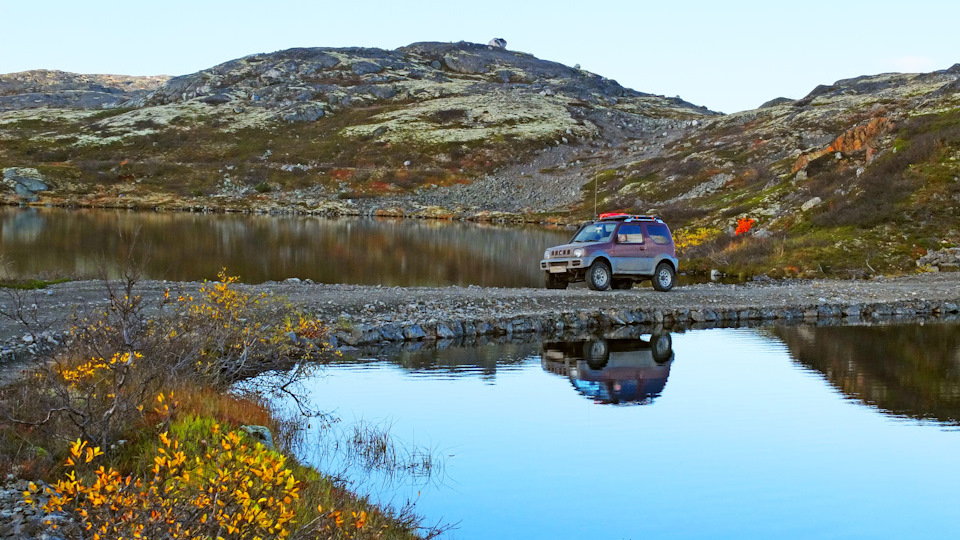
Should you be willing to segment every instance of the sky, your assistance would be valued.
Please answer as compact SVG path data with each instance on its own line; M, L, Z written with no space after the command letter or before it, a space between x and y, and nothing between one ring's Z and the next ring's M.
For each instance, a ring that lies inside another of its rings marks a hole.
M508 48L591 71L643 92L679 97L696 104L727 113L754 108L775 97L801 98L818 85L858 76L888 72L923 72L947 68L960 61L960 0L869 1L849 0L843 2L809 1L606 1L474 0L470 2L413 0L315 1L265 0L136 2L123 1L0 0L0 73L40 69L135 75L179 75L192 73L241 56L296 47L377 47L391 49L419 41L468 41L486 43L495 36L506 39Z

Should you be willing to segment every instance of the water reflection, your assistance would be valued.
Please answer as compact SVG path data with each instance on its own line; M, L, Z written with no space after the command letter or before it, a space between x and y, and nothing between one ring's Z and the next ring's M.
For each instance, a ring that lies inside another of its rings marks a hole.
M544 370L568 378L576 391L597 403L614 404L635 404L640 405L652 403L664 390L673 360L672 339L670 333L654 334L648 339L608 339L600 337L574 341L546 342L542 346L541 366Z
M902 421L872 407L852 406L844 393L878 392L872 400L891 410L897 393L938 395L942 404L957 394L958 327L928 327L858 328L799 327L673 331L668 340L652 339L651 332L568 337L567 343L500 341L473 348L398 350L383 355L364 350L365 359L333 365L305 385L308 400L322 410L334 411L347 424L356 419L388 426L401 443L434 449L445 459L442 484L385 487L369 480L371 500L399 503L411 498L428 522L460 523L446 539L549 538L950 538L955 536L960 469L955 466L960 437L938 423ZM606 381L659 381L630 395L619 394L620 403L654 401L651 406L599 406L578 391L574 381L598 382L606 374ZM581 501L585 494L609 519L570 519L570 506L556 501ZM628 495L609 486L643 486ZM927 404L920 403L917 416L932 417ZM305 456L307 462L323 464L322 459ZM640 514L643 519L615 519Z
M788 347L798 362L821 373L837 388L848 396L896 415L954 423L960 421L960 324L917 324L861 327L778 326L772 330Z
M382 362L388 362L400 368L412 376L433 379L457 378L475 376L493 384L498 373L519 369L539 352L539 341L487 341L470 346L454 346L438 348L423 342L413 342L399 349L393 349L385 361L380 359L386 354L377 354L375 358L362 358L338 362L338 365L368 366L373 367Z
M145 277L153 279L188 280L214 279L223 266L249 283L297 277L324 283L380 284L387 286L417 286L470 285L516 287L541 285L542 278L536 263L545 247L565 241L570 234L566 231L429 220L332 219L309 216L280 216L168 213L101 210L25 209L5 207L0 208L0 250L7 265L20 276L63 275L74 277L98 277L101 266L112 276L117 276L129 248L129 239L136 235L149 259Z

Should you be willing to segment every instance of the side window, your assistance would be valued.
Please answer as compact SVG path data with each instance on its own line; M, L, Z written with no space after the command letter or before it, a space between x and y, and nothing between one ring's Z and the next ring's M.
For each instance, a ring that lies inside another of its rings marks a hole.
M672 240L669 231L665 225L659 224L649 224L646 226L648 235L655 244L662 245L668 245L672 243Z
M618 240L620 243L641 244L643 243L643 237L642 230L639 224L631 224L623 223L618 232Z

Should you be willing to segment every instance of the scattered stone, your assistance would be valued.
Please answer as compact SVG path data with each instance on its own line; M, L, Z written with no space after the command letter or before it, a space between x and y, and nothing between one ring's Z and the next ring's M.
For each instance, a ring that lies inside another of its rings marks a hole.
M274 449L274 443L272 434L268 427L257 425L244 425L239 428L246 432L253 438L261 443L266 449Z
M929 251L926 255L919 257L915 264L919 267L929 267L940 271L945 270L956 270L960 269L960 247L944 248L937 251Z
M232 99L231 95L223 94L216 94L204 97L199 100L200 102L211 105L219 105L229 103Z
M819 197L813 197L801 205L801 210L805 212L813 208L822 203L822 199Z

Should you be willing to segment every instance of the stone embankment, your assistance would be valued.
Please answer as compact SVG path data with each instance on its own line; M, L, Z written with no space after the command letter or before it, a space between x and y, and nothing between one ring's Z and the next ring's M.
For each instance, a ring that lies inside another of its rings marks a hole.
M299 279L240 286L248 291L281 296L324 319L331 327L335 347L354 347L385 343L434 343L482 336L557 335L650 325L668 328L698 326L750 326L762 321L851 323L960 318L960 272L936 272L897 278L880 278L864 281L808 280L767 281L733 285L705 284L682 286L664 294L648 288L598 292L579 287L563 290L466 287L395 287L317 284ZM61 341L73 315L106 302L103 282L68 282L21 295L19 302L25 306L25 315L36 318L48 333L30 335L8 318L0 317L0 360ZM140 294L148 301L160 298L166 289L197 290L199 283L141 282ZM0 290L0 309L10 310L16 300L13 292Z
M960 288L955 277L944 280L920 277L867 282L793 281L776 283L737 285L697 285L679 288L667 294L646 290L598 293L586 290L558 291L487 289L488 298L476 297L471 289L458 291L463 301L455 305L450 293L425 303L419 300L405 306L392 306L372 295L371 302L358 311L341 313L332 341L334 346L358 347L387 342L469 342L475 337L508 336L533 333L548 336L602 332L640 325L668 329L745 326L771 322L833 324L889 323L936 319L960 322Z

